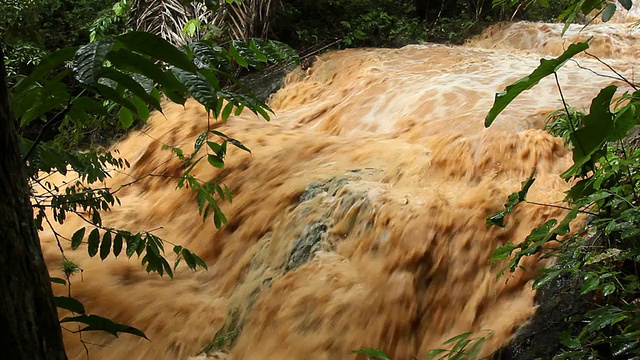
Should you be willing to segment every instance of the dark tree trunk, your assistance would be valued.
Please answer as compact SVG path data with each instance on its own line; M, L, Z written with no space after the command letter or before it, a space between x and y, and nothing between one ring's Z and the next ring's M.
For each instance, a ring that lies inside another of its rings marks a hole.
M0 357L4 359L29 360L45 359L50 360L66 359L61 333L51 287L50 279L45 265L33 219L33 214L30 202L29 190L24 167L19 151L14 119L9 104L3 53L0 46L0 292L0 328L2 332L0 339Z

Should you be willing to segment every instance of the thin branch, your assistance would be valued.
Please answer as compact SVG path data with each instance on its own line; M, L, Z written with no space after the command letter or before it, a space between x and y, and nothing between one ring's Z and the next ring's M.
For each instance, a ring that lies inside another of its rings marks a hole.
M566 210L573 210L572 208L564 206L551 204L547 203L542 203L526 200L525 201L526 203L534 205L548 207ZM582 213L590 215L596 216L599 214L583 210L579 210L580 213Z
M584 53L592 57L602 64L606 66L609 70L616 74L620 79L621 80L625 82L635 90L638 90L638 87L627 79L621 74L617 71L611 66L596 56L588 52Z
M620 80L620 78L618 77L605 74L602 74L597 72L592 69L582 66L578 61L572 58L570 61L574 62L580 69L589 71L590 72L597 76L605 78L608 78L616 80Z

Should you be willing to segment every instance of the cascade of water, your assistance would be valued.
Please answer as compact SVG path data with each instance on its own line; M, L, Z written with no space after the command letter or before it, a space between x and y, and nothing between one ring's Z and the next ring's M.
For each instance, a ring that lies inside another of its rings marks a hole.
M90 311L141 328L152 342L125 335L118 339L102 334L84 334L84 340L101 345L90 347L91 359L184 359L199 353L226 323L226 330L239 330L227 357L234 359L346 359L351 349L376 346L398 360L425 353L450 337L466 331L494 330L484 350L487 354L502 346L534 311L530 280L539 264L535 258L527 259L526 269L495 281L497 269L486 263L495 246L524 238L531 229L562 211L554 208L526 205L519 208L504 229L486 228L485 216L500 210L507 195L537 166L538 178L529 195L538 202L560 201L568 186L557 177L572 161L562 142L541 131L547 112L561 106L554 80L548 79L513 103L490 130L482 126L495 92L534 69L541 54L558 54L564 43L558 37L561 25L519 23L495 26L463 47L432 45L410 46L400 49L362 49L331 52L320 57L310 69L289 74L286 85L270 102L277 116L268 124L247 113L215 126L251 147L252 155L231 149L224 170L199 165L194 171L200 179L225 182L235 194L234 202L221 205L230 222L220 231L198 216L196 202L188 191L175 191L175 181L165 177L147 177L118 192L123 205L101 215L106 226L137 231L163 227L156 233L169 241L187 246L207 261L209 271L177 271L174 280L146 274L137 261L124 259L88 259L85 248L65 254L84 268L83 280L74 279L72 291ZM154 115L144 131L133 133L113 146L133 165L125 173L114 173L105 185L116 188L148 173L177 174L181 170L169 151L161 151L161 143L188 147L207 126L206 112L192 101L184 107L166 104L165 116ZM571 27L567 39L599 36L595 52L631 78L639 34L621 24L596 24L583 34ZM579 58L579 65L570 61L558 74L569 104L585 106L600 87L616 82L580 68L587 67L603 73L609 70L591 58ZM51 231L40 232L50 272L59 277L60 254ZM77 334L64 334L70 358L85 358ZM56 230L69 236L83 224L71 219ZM60 285L53 285L59 294L66 290Z

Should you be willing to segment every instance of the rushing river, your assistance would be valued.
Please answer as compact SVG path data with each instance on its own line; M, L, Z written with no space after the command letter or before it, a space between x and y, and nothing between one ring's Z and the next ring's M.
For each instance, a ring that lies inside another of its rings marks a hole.
M285 85L269 102L275 113L270 123L247 112L214 127L244 142L253 153L230 149L224 170L203 164L195 169L198 179L222 181L236 194L232 202L221 205L230 222L220 230L198 216L197 203L189 190L176 190L176 180L163 176L149 176L117 192L123 204L101 215L105 225L135 231L152 230L166 240L188 247L204 259L210 269L194 272L179 267L174 279L146 273L136 258L89 259L84 248L64 253L83 268L83 274L72 277L72 294L83 302L88 311L142 329L151 341L127 335L85 334L82 339L89 344L90 359L186 359L202 352L225 324L235 342L214 356L232 359L352 359L351 350L368 346L382 349L395 360L422 356L454 335L469 331L493 330L482 352L487 355L507 343L514 332L535 312L531 282L536 268L545 265L530 257L523 265L528 269L496 280L498 267L488 265L488 258L498 245L522 240L532 229L549 218L562 215L562 209L524 204L508 219L506 228L486 228L485 217L501 209L505 200L537 165L537 178L529 197L539 203L558 203L569 186L557 176L571 164L571 156L561 140L542 131L546 114L562 105L553 77L519 97L488 130L482 124L496 92L535 69L541 56L557 55L572 41L593 37L590 51L632 79L639 49L640 32L628 26L631 19L619 18L616 24L593 24L582 32L576 24L560 39L560 24L513 23L493 26L464 46L414 45L398 49L359 49L330 52L321 56L308 70L289 73ZM115 188L148 174L179 175L180 164L161 144L181 145L187 152L199 134L207 129L207 114L198 104L189 101L185 107L167 103L164 117L156 113L143 131L135 132L113 146L132 166L111 176L106 185ZM613 75L604 65L587 55L568 62L558 75L566 100L574 107L585 106L605 85L625 83L595 73ZM61 256L51 231L42 231L41 237L50 272L59 277ZM64 333L70 359L84 359L86 354L77 334ZM57 230L68 236L84 224L72 218ZM57 294L67 293L63 285L53 285Z

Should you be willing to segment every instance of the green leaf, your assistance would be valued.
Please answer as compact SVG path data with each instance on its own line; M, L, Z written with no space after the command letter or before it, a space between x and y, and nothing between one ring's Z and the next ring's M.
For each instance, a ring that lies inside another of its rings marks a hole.
M545 77L557 71L564 63L577 54L589 48L588 43L584 42L571 44L565 52L558 57L553 59L541 59L540 64L530 75L525 77L506 87L504 91L496 94L494 103L485 119L485 127L489 127L500 113L521 93L526 90L530 89L537 84Z
M116 233L115 237L113 241L113 255L116 257L118 257L121 252L123 245L123 237L120 233Z
M632 6L632 0L618 0L618 1L626 10L630 10Z
M533 288L536 289L544 285L557 278L563 271L563 269L545 269L543 275L538 278L534 281Z
M50 277L50 281L53 283L66 285L66 280L62 279L63 278L54 277Z
M135 80L130 76L113 68L105 68L103 71L103 76L116 82L151 106L157 110L162 112L160 101L155 98L148 93L147 92L140 83Z
M90 233L88 237L88 253L90 257L92 257L96 255L98 251L99 239L99 232L97 228L94 228Z
M617 9L617 6L613 3L609 3L606 7L602 14L602 21L604 22L608 22L612 17L615 13Z
M73 67L77 80L81 83L91 86L97 84L102 72L107 55L112 48L114 44L111 40L100 40L80 47L77 51L74 58Z
M466 355L466 359L479 359L480 352L486 341L486 337L482 337L478 339L477 340L471 348Z
M580 334L580 339L585 334L603 329L605 327L619 322L629 317L622 310L614 306L607 306L602 308L588 312L587 316L591 318L591 321L589 321Z
M183 34L185 34L189 36L194 36L198 30L199 30L201 25L199 20L197 19L189 19L185 24L182 30Z
M616 289L616 288L615 284L611 283L607 283L603 286L602 291L602 295L604 296L608 296L614 293Z
M575 338L574 338L568 333L561 333L559 337L559 340L561 344L571 349L577 349L581 348L581 345L580 341Z
M466 332L453 337L444 342L443 345L451 344L454 343L458 343L465 340L471 335L472 335L472 332Z
M111 248L112 241L111 237L111 233L108 231L106 231L103 236L103 238L100 247L100 256L101 260L103 260L109 255Z
M224 162L218 156L214 155L208 155L207 159L209 163L213 166L217 168L223 168L224 166Z
M241 66L247 68L251 65L255 65L256 61L258 64L259 62L252 50L243 42L238 40L234 40L229 48L229 52L237 63ZM248 61L253 59L253 62ZM245 58L246 55L249 59Z
M226 69L230 67L230 61L229 54L222 48L217 46L213 47L203 42L193 42L188 45L194 55L196 60L200 63L198 67L203 68L219 68Z
M600 283L600 281L599 277L594 274L589 273L585 278L585 281L582 286L581 291L582 294L585 294L597 288Z
M138 97L134 95L131 99L131 101L137 109L137 113L139 118L142 122L146 122L148 119L150 115L150 111L146 103Z
M84 237L86 228L84 227L75 232L72 236L71 243L71 248L72 250L76 250L80 245L81 244Z
M126 46L129 50L144 54L173 66L192 72L196 72L197 68L187 56L187 55L170 43L159 36L146 32L132 31L114 38Z
M578 175L584 174L592 168L591 163L599 157L599 153L603 151L603 147L610 138L616 134L613 119L613 115L609 110L612 99L617 89L615 85L610 85L600 91L599 93L592 101L589 114L583 118L583 122L584 126L574 132L570 135L572 143L576 145L573 150L573 156L574 164L560 176L565 180Z
M101 84L95 84L94 87L98 92L101 95L107 99L112 101L120 105L129 110L133 113L137 113L137 109L133 103L117 91L111 87Z
M178 81L171 71L165 72L157 65L150 60L140 55L124 49L119 49L109 53L107 59L115 66L121 70L137 73L149 78L161 85L162 92L172 101L179 104L184 104L186 100L184 96L187 90L182 83Z
M218 99L217 97L215 88L211 85L205 77L198 73L188 72L178 68L174 68L172 71L176 77L187 89L190 94L200 103L205 106L206 110L209 111L216 108Z
M489 263L492 264L508 259L511 254L518 246L512 243L506 243L506 244L498 247L492 254L489 260Z
M380 360L390 360L390 358L383 352L379 350L371 348L362 348L364 349L354 350L350 352L353 354L361 354L366 355L369 359Z
M109 319L96 315L79 315L81 316L68 317L61 319L59 323L76 322L86 324L87 326L81 329L81 331L105 331L117 337L119 333L127 333L148 339L143 332L133 327L116 323Z
M186 262L188 267L194 271L196 266L195 259L192 253L186 249L183 249L181 253Z
M294 49L286 44L275 40L269 40L269 47L277 54L280 59L286 62L290 62L299 63L300 59L298 55Z
M84 314L85 313L85 309L82 303L76 299L71 297L61 296L54 296L54 302L56 307L71 311L75 313Z
M124 107L119 110L118 114L120 121L121 125L126 129L132 126L134 120L132 112L128 109Z

